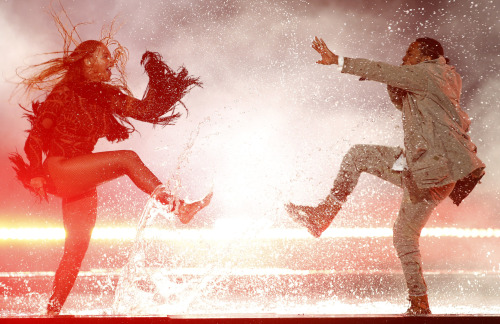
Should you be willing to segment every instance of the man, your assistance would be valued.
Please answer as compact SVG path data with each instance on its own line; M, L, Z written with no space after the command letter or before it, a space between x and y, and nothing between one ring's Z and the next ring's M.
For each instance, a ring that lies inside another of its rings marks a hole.
M315 37L312 46L322 57L317 63L325 65L337 64L342 72L359 76L363 80L372 80L387 84L390 98L396 108L402 111L405 149L373 145L354 145L344 157L338 174L330 193L322 203L315 207L287 204L286 209L294 220L307 228L313 236L318 237L328 227L355 186L362 172L367 172L403 188L404 192L400 210L393 229L393 242L402 265L409 292L410 306L405 315L423 315L431 313L428 302L427 289L422 272L419 239L421 231L436 206L448 196L458 205L472 190L484 174L485 165L476 155L476 148L467 134L470 123L468 116L460 107L461 79L454 67L447 64L441 44L432 38L419 38L409 46L401 66L367 60L340 57L329 50L324 41Z

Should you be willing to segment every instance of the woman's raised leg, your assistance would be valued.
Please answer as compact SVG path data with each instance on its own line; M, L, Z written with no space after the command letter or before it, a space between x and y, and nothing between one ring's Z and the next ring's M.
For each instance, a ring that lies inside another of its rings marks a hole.
M88 154L67 159L59 157L51 157L47 158L45 166L55 187L57 194L63 197L72 197L76 195L82 194L103 183L117 178L126 174L133 181L136 186L147 194L151 194L157 186L161 185L161 181L147 168L139 157L135 152L127 150L121 151L113 151Z

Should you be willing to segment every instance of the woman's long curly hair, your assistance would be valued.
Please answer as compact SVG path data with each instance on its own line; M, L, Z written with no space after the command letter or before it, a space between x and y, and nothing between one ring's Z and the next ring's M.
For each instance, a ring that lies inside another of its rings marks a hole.
M33 91L47 96L57 85L62 84L72 85L74 91L91 100L95 100L100 103L110 104L107 95L132 95L127 86L125 71L125 66L128 59L128 50L112 37L115 33L114 22L108 27L101 30L101 36L99 40L92 40L82 41L76 30L79 25L73 25L63 8L63 13L72 28L67 28L61 20L60 16L52 10L50 12L64 41L62 52L46 53L59 56L58 57L25 68L22 73L17 72L22 81L17 85L24 87L26 97L31 101L31 109L22 107L25 111L25 116L33 126L43 109L43 104L33 98ZM176 72L165 63L159 53L146 51L143 56L141 62L149 78L149 82L143 98L148 107L143 114L133 118L156 125L173 125L180 115L175 109L180 104L187 110L181 100L194 86L203 86L198 77L189 76L187 69L183 66ZM103 45L109 49L113 47L112 58L115 66L118 71L118 77L112 78L110 82L90 83L83 83L83 64L86 57L92 54ZM110 141L120 141L128 138L135 129L126 117L116 114L108 109L107 120L106 138ZM32 176L31 168L18 153L12 153L10 159L14 165L18 178L28 189L32 190L30 183ZM44 137L42 145L44 154L48 154L48 137Z
M77 27L82 24L73 25L61 4L63 18L64 16L71 28L66 27L61 19L61 15L55 13L51 6L49 13L53 19L63 40L63 50L59 52L45 53L47 55L57 55L57 57L38 64L29 66L17 71L17 75L21 80L18 84L18 89L23 88L23 97L21 101L26 101L31 104L31 109L20 104L21 108L25 111L24 115L28 120L32 127L41 112L42 106L39 98L47 95L60 83L71 83L82 80L83 59L94 53L100 46L113 47L112 57L115 66L118 71L118 76L111 79L109 83L127 94L131 95L127 86L125 68L128 58L128 50L113 38L116 32L113 20L110 26L102 27L100 40L92 40L82 41L77 31ZM11 153L10 158L18 178L23 184L27 188L39 197L39 192L34 192L30 185L30 181L32 177L32 170L19 153ZM122 140L128 138L128 134L135 130L128 120L119 116L113 116L121 121L121 123L113 118L109 121L113 126L113 131L107 136L109 140ZM48 146L43 142L43 152L47 153ZM131 128L124 126L123 123L128 124Z
M33 97L35 91L45 95L62 81L67 82L73 81L81 77L82 65L83 59L93 53L99 46L103 45L110 49L114 48L112 52L112 59L118 72L117 76L109 82L128 94L130 94L127 84L126 79L125 67L128 60L128 49L121 45L114 37L116 33L115 20L108 26L102 28L99 40L92 40L82 41L76 29L85 23L74 25L69 18L65 10L62 8L62 14L56 14L52 7L49 13L53 19L63 40L63 50L58 52L44 53L50 55L55 55L59 56L41 63L32 65L17 71L17 75L21 78L19 85L24 88L24 94L29 98ZM63 22L61 16L65 17L68 23ZM71 50L74 45L75 49Z
M84 59L94 53L99 47L104 46L109 49L113 48L112 59L114 66L118 71L118 75L112 78L109 83L128 95L132 95L127 85L125 69L129 56L128 49L120 44L114 37L118 29L115 25L115 18L110 25L102 27L99 40L90 40L82 41L76 28L87 23L74 24L60 3L61 13L57 14L52 6L49 11L63 40L63 50L59 52L45 53L49 55L58 55L58 57L36 64L27 67L17 74L21 80L18 85L23 87L25 98L31 103L32 109L20 105L25 112L24 116L33 124L37 116L36 107L40 106L37 100L40 96L47 96L55 86L62 83L73 84L82 80ZM115 115L114 117L120 121L112 122L116 134L107 137L110 141L128 139L128 134L134 132L135 128L126 118Z

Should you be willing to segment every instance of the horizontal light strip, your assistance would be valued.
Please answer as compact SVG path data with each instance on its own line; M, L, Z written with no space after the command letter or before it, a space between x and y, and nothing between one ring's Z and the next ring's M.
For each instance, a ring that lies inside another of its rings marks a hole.
M209 240L256 239L277 239L284 240L307 239L312 237L303 229L263 229L259 231L255 230L251 231L211 229L171 229L149 228L144 231L145 238L156 240L170 241L177 240ZM35 241L40 240L47 241L59 241L65 239L65 232L63 228L57 227L49 228L0 228L0 241ZM489 228L485 229L471 228L423 228L422 237L490 238L500 238L500 229ZM332 227L323 233L322 238L385 238L392 237L392 228L338 228ZM92 240L107 240L134 241L137 233L136 227L98 227L93 230Z
M284 275L312 275L316 274L325 275L401 275L404 273L400 270L343 270L325 269L309 270L281 268L215 268L209 267L207 268L186 268L164 269L158 269L163 276L202 275L207 276L214 275L221 276L225 275L240 276L271 275L269 276ZM478 270L474 271L454 270L432 270L426 271L426 275L471 275L475 276L498 275L498 271L488 271ZM0 279L5 278L25 278L48 277L53 277L56 273L52 271L44 271L42 272L0 272ZM98 269L89 271L79 271L78 277L105 277L110 276L119 277L121 274L121 269Z

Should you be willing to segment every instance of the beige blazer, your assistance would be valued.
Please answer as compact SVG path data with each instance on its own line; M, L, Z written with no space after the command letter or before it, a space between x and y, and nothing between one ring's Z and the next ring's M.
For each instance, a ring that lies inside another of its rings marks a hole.
M470 139L468 133L470 122L468 115L462 110L459 104L462 83L461 78L453 66L448 65L444 57L414 65L398 66L362 59L344 58L342 72L356 75L366 79L381 82L393 87L404 90L403 95L399 97L390 91L391 98L396 107L402 111L404 135L404 143L408 168L419 188L426 188L437 187L456 182L455 192L450 195L457 205L469 193L484 174L485 164L476 156L477 149Z

